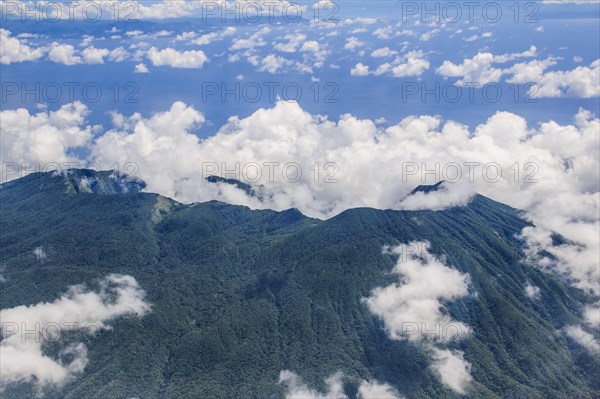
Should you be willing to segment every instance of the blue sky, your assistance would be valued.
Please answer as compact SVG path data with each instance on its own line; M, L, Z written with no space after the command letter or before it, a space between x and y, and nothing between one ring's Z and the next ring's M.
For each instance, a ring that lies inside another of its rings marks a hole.
M116 22L110 18L93 22L84 19L55 23L33 21L31 17L24 22L13 12L2 25L4 30L31 48L48 47L54 43L73 46L75 57L88 47L111 51L121 46L127 54L121 62L110 61L106 55L102 64L89 64L85 59L68 66L64 60L53 61L47 54L30 61L2 63L3 92L2 109L25 107L33 111L39 104L35 95L22 96L23 89L41 84L42 102L53 110L71 99L66 86L73 81L91 85L87 96L77 86L71 94L93 108L92 121L104 125L110 122L109 111L150 114L165 109L179 99L201 110L209 122L196 132L203 137L209 136L232 115L248 116L258 108L273 106L273 95L297 100L305 110L334 117L348 113L364 118L385 120L392 124L412 114L431 114L473 125L483 122L496 110L515 111L532 122L546 121L548 115L560 122L568 122L581 106L597 112L599 97L567 90L558 95L530 98L530 82L508 83L511 72L491 81L475 76L486 89L449 86L460 80L462 76L447 76L438 71L445 61L458 65L482 52L497 56L527 52L534 45L535 54L501 63L491 63L488 68L507 69L515 65L551 59L544 73L588 67L598 58L599 39L597 34L599 27L598 4L548 4L540 2L522 2L518 8L509 2L478 5L468 9L465 2L435 2L436 6L421 10L421 2L378 1L368 2L349 1L319 8L319 15L337 19L338 23L315 23L315 11L307 7L302 14L305 20L291 24L283 19L253 23L245 14L237 19L230 14L223 23L218 17L220 10L200 9L183 18ZM184 68L153 64L146 52L153 47L158 49L171 48L179 52L202 51L207 60L200 65ZM428 67L406 72L400 77L390 72L378 74L376 69L384 64L406 65L409 58L424 60ZM255 47L232 50L236 41L254 35L260 38ZM353 76L352 70L358 64L370 67L368 76ZM300 51L304 42L318 42L320 52ZM287 34L298 37L298 45L285 47ZM200 36L213 33L215 37L202 44L193 44ZM454 19L445 24L430 22L435 16ZM133 71L141 63L149 70L144 75ZM262 64L269 55L275 64L269 69ZM193 31L194 37L178 40L176 36ZM240 98L232 94L222 97L223 90L236 90ZM51 86L57 84L65 90L60 96ZM96 102L96 84L103 92ZM228 27L236 32L219 37ZM497 5L501 5L502 16L497 18ZM379 58L372 54L382 48Z

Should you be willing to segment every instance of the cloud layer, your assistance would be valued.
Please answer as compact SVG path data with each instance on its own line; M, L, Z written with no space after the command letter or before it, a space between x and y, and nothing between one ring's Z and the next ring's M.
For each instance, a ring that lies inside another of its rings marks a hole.
M523 117L507 112L498 112L473 129L454 121L444 121L435 116L410 116L383 130L374 121L343 114L337 121L305 112L297 103L280 101L272 108L258 110L246 118L233 117L213 136L200 141L193 130L206 121L203 113L180 102L175 102L169 110L149 116L113 114L113 128L93 139L91 134L99 128L86 125L87 107L79 103L67 104L57 111L32 114L23 109L2 111L2 157L7 162L64 162L72 159L71 149L84 146L91 150L88 160L108 166L133 162L139 166L138 176L148 182L148 189L184 202L216 200L258 208L284 209L297 208L309 217L328 218L354 207L372 207L382 209L442 209L466 204L476 191L526 212L526 216L538 227L525 229L523 236L528 242L530 259L565 276L576 286L597 293L600 274L597 255L600 250L597 238L600 209L600 120L583 108L575 115L573 124L563 125L550 121L531 128ZM261 196L251 196L231 185L206 182L207 175L235 178L256 187ZM407 196L416 185L436 183L446 179L444 191ZM560 245L551 240L553 230L566 238ZM554 257L540 262L539 254L551 253Z

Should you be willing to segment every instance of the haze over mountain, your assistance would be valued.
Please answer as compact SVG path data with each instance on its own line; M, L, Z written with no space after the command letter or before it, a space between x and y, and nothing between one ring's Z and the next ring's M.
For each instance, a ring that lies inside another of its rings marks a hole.
M521 233L530 224L519 211L478 194L466 205L439 211L412 211L349 209L327 220L312 219L293 209L285 211L255 210L214 201L186 205L156 194L144 193L145 182L110 171L70 170L63 173L37 173L0 185L0 279L2 396L9 398L33 397L41 393L48 398L285 398L311 397L390 398L592 398L600 393L598 345L593 303L598 299L528 258ZM37 343L18 329L23 318L30 326L37 321L43 327L58 324L60 328L46 328ZM421 187L411 193L426 196L437 187ZM215 184L239 184L214 177ZM67 334L65 323L79 323ZM252 187L236 186L251 193Z

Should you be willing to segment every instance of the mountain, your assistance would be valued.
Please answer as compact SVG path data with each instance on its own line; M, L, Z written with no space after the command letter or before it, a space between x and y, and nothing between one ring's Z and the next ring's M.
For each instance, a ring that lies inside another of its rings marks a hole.
M45 388L46 398L282 398L286 387L277 383L281 370L292 370L313 388L325 392L324 379L338 371L344 372L348 397L355 397L360 379L385 381L407 398L456 398L463 396L444 385L430 367L432 361L426 345L389 337L382 321L371 313L364 300L377 288L399 282L391 272L397 260L381 251L385 245L429 241L429 251L457 271L469 275L470 295L443 303L448 315L471 328L469 338L446 345L463 352L473 377L466 398L590 398L599 396L598 360L560 332L565 326L582 324L581 307L592 298L554 276L521 261L523 254L519 233L528 224L519 211L477 194L467 206L435 212L351 209L325 221L308 218L296 210L283 211L257 210L216 202L185 205L156 194L140 192L145 186L141 180L109 172L74 170L67 173L35 173L0 186L1 309L54 301L70 287L81 283L94 288L100 279L113 273L132 275L145 291L152 310L142 317L121 317L109 323L111 327L77 339L85 343L89 360L84 371L61 387ZM34 398L39 392L33 383L6 385L3 398ZM524 290L528 282L540 288L539 298L531 299ZM54 357L66 342L46 346L45 353Z

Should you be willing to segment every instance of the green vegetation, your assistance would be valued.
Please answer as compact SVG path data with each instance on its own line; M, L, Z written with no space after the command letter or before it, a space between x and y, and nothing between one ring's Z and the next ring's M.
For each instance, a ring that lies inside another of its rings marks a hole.
M470 275L473 296L447 304L452 317L471 326L474 334L454 347L464 351L475 379L468 398L591 398L598 395L598 360L567 340L558 330L569 324L581 324L581 304L591 300L584 293L539 270L519 263L521 242L515 237L527 224L516 210L478 195L469 206L437 212L411 212L352 209L326 221L310 219L293 210L283 212L261 211L213 202L184 206L154 194L139 193L117 194L78 193L61 175L35 174L0 186L0 256L4 283L0 283L0 308L53 300L70 285L84 283L92 287L108 273L131 274L145 290L153 311L141 319L125 318L112 322L113 329L86 338L90 361L84 373L61 390L48 390L47 398L280 398L284 389L276 383L281 369L293 370L314 387L324 388L323 379L340 369L351 379L376 379L390 383L408 398L454 398L428 367L430 358L420 345L388 339L381 322L373 316L361 300L375 288L396 280L389 273L396 259L382 253L382 246L421 240L430 240L432 253L446 256L446 263ZM4 391L5 398L33 397L36 391L30 386L16 386ZM539 301L526 297L524 287L529 280L542 289ZM48 258L39 262L32 251L42 245ZM97 175L101 188L108 175Z

